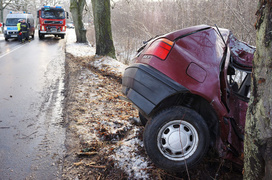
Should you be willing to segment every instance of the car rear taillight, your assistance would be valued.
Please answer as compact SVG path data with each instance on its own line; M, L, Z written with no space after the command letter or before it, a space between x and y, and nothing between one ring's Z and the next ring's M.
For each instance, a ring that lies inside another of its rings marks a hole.
M152 55L157 57L161 59L161 60L165 60L171 49L174 43L174 42L169 40L165 38L160 38L162 39L159 39L153 42L144 54L148 55Z

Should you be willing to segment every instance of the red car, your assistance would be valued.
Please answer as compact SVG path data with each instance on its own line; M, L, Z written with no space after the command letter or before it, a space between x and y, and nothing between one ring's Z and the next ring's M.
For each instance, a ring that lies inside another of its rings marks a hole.
M205 25L200 25L165 34L147 42L143 47L139 49L138 54L135 59L136 63L128 67L125 71L122 80L122 91L127 97L132 102L138 107L140 119L145 126L144 135L144 144L147 154L157 166L166 170L179 172L185 170L186 166L190 168L199 163L210 147L214 147L218 152L220 157L231 160L239 164L243 164L243 149L244 131L246 114L250 93L251 76L253 55L256 49L236 39L229 29L221 29Z

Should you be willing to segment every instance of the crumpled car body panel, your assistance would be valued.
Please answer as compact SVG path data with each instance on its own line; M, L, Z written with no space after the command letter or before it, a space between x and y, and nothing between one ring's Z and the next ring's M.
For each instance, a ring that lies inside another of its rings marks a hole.
M220 156L230 159L242 165L241 157L243 153L243 137L248 99L247 95L250 82L250 75L252 68L252 62L255 48L240 41L227 29L220 29L205 25L200 25L165 34L150 41L143 47L138 55L135 59L136 65L133 65L134 70L143 65L145 69L149 67L157 71L168 78L175 83L179 84L182 92L175 91L168 94L166 93L159 98L161 102L168 97L176 93L189 93L203 98L211 105L217 116L217 120L219 127L216 145L219 152ZM152 93L143 95L142 91L144 87L138 88L134 88L134 84L140 84L141 78L135 80L131 74L132 65L125 72L123 78L123 92L132 102L136 102L137 97L141 97L146 103L141 103L141 101L137 101L136 105L143 114L148 118L157 107L160 106L160 102L151 101L153 100L147 96L153 96ZM167 57L163 60L155 56L147 54L149 47L160 38L166 38L174 43ZM232 84L230 78L235 68L244 71L248 74L237 90L234 91L235 83ZM152 81L158 81L154 75L154 80L150 80L146 86L150 83L149 91L151 92L153 88ZM145 104L151 103L149 110L145 110ZM166 83L159 86L162 88L166 87L171 89ZM138 95L132 97L129 93ZM159 91L156 91L156 95L159 96Z

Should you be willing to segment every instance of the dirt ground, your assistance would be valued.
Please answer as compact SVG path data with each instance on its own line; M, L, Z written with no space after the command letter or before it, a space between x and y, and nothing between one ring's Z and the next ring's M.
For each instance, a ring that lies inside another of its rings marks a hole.
M142 142L142 135L144 127L137 123L137 119L138 113L135 107L125 99L121 92L121 76L117 76L104 70L99 70L89 65L89 61L94 61L96 57L86 58L74 58L71 54L66 54L66 80L65 93L66 99L64 116L67 128L67 137L66 144L67 152L64 158L63 173L62 178L66 180L88 179L93 180L108 179L106 180L121 179L217 179L242 179L242 173L233 166L230 162L222 161L211 152L196 169L189 171L189 176L186 172L178 174L169 173L155 167L146 155ZM133 161L134 157L139 155L147 164L147 168L134 170L136 167L126 169L126 165L122 166L116 162L117 153L119 158L125 159L128 164ZM135 152L131 153L131 156L126 154L118 154L118 150L127 142L134 140L138 139L135 145Z

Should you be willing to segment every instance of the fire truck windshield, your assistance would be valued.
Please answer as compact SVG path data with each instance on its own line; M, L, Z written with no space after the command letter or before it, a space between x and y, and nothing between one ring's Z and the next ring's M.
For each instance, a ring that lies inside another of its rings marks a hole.
M65 19L65 13L63 9L43 9L42 12L41 17L45 19Z

